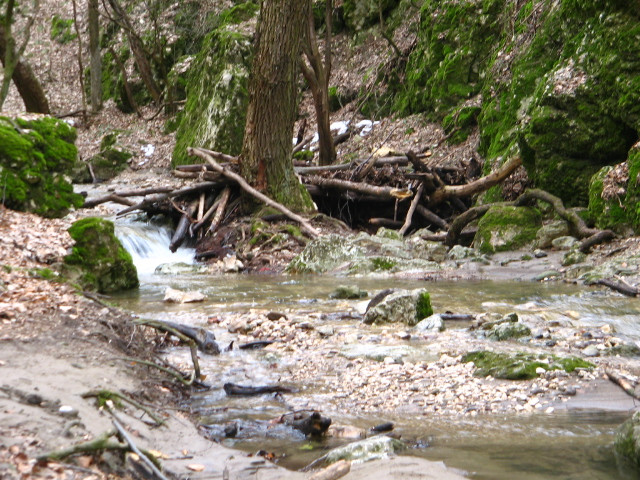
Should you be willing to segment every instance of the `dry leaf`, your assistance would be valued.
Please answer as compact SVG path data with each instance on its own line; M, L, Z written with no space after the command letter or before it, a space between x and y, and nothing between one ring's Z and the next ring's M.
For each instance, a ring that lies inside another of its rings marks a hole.
M201 472L205 470L205 466L201 464L191 464L187 466L187 470L188 469L195 472Z
M76 463L80 466L84 468L89 468L93 463L93 457L88 455L82 455L84 456L80 456L76 457Z

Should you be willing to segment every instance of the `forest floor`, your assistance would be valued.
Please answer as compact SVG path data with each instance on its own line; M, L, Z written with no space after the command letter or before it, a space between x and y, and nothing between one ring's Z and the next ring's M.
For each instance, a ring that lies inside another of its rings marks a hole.
M125 358L153 358L154 337L134 325L132 316L79 294L70 286L56 282L50 273L70 248L71 240L66 231L73 221L94 211L76 211L64 219L52 220L0 208L0 410L0 479L48 478L53 479L131 478L109 454L98 457L82 454L74 464L35 461L38 455L94 438L112 428L113 417L125 424L137 443L163 453L162 463L171 472L192 478L253 478L259 469L259 478L308 478L308 475L280 470L263 459L229 450L200 436L191 422L188 408L182 408L183 391L171 384L161 372L151 371ZM116 129L122 131L121 142L134 154L124 178L142 187L158 178L168 179L174 136L163 132L166 119L161 114L149 121L119 112L111 101L97 116L75 118L80 159L87 159L97 152L103 134ZM432 151L433 160L458 167L478 159L476 134L460 145L449 145L441 128L415 116L402 119L381 118L370 134L339 146L339 157L367 157L376 149ZM75 68L68 68L75 55L75 43L60 45L50 40L50 19L55 13L64 18L72 18L71 3L65 0L44 0L26 56L45 86L54 113L62 114L82 108ZM359 87L363 77L373 78L375 67L390 50L384 38L371 37L356 45L339 38L333 78L343 86ZM440 466L401 456L386 463L358 466L347 478L380 478L384 471L394 471L384 478L402 478L412 472L412 478L460 478L455 473L445 473ZM82 394L101 389L123 392L158 413L168 426L153 427L148 416L130 405L113 415ZM588 261L596 263L617 255L628 255L640 251L640 240L631 237L597 248ZM353 105L333 114L332 121L361 120ZM22 112L21 101L14 90L4 108L10 112ZM301 112L310 118L309 129L313 128L311 101L305 96ZM409 29L395 39L401 49L412 41ZM316 365L304 365L298 375L317 375ZM157 111L148 107L143 109L144 118L151 118ZM326 370L341 368L328 360L321 367ZM516 182L510 186L516 190L523 187ZM151 171L158 177L144 174Z

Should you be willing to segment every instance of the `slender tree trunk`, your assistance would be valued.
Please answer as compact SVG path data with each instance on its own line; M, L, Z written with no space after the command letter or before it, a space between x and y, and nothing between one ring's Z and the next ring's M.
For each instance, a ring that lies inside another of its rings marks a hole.
M88 7L89 44L90 60L90 98L91 108L94 113L99 111L102 107L102 59L100 46L99 15L99 0L88 0Z
M253 187L293 210L309 212L312 208L311 198L296 178L291 160L293 128L297 111L297 82L301 45L311 0L263 0L256 36L256 48L249 85L249 101L242 152L240 159L241 173Z
M153 98L154 102L159 103L162 96L160 89L154 77L152 68L149 59L150 55L145 49L142 40L137 34L129 17L126 12L118 2L118 0L108 0L111 6L119 24L125 30L133 56L142 80Z
M304 55L309 63L308 66L303 58L301 65L303 74L311 89L315 108L319 141L319 165L330 165L336 162L336 154L335 145L330 130L329 101L328 94L329 80L331 72L332 0L326 2L325 22L326 26L326 34L324 63L319 51L315 30L313 14L310 7L308 11L306 39L304 46Z
M15 4L15 0L8 0L4 13L0 17L0 59L4 68L2 83L0 85L0 110L8 94L11 80L13 80L25 106L26 112L50 114L50 110L47 98L41 85L30 66L26 62L20 61L27 44L30 36L30 30L34 20L35 14L39 7L39 0L33 0L31 15L23 32L24 38L23 43L20 48L16 48L16 42L12 30L13 16Z

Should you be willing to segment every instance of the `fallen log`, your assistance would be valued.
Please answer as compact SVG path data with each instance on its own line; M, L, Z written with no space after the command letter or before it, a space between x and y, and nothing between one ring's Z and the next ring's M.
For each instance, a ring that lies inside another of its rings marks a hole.
M350 191L375 197L388 200L392 200L401 199L400 195L407 190L390 187L369 185L365 183L331 178L327 178L316 176L304 177L308 183L324 188Z
M266 386L244 386L231 383L225 383L223 386L225 393L230 396L252 396L273 393L293 393L294 389L278 385Z
M220 353L219 345L217 344L215 335L211 332L203 328L194 327L170 321L152 320L145 320L138 323L172 334L178 332L194 341L200 351L207 354L216 355Z
M303 230L313 238L319 237L319 232L313 227L302 217L296 214L287 208L258 191L252 187L239 175L224 168L214 160L214 156L209 153L212 152L204 149L188 147L188 153L204 159L217 171L223 175L233 180L244 190L268 206L273 207L301 225Z
M640 289L629 284L625 282L619 281L617 282L610 279L599 279L592 284L602 285L620 293L626 296L635 297L640 296Z
M351 462L346 460L339 460L339 461L329 466L324 469L317 472L310 477L309 476L309 480L337 480L345 476L350 472Z
M445 230L449 228L449 224L443 219L437 215L433 212L422 205L418 204L416 210L416 212L429 222L438 227Z
M107 195L90 200L86 200L81 208L92 208L103 203L114 201L113 198L121 198L133 196L143 196L157 194L169 193L174 189L170 187L158 187L154 188L150 188L135 190L126 190L113 192ZM132 201L131 205L135 204Z
M640 399L640 396L636 394L635 389L628 380L616 372L610 369L606 369L605 373L608 379L614 383L619 386L631 397L636 399Z
M215 215L207 231L208 235L214 232L221 222L230 197L231 191L228 186L220 195L218 200L215 202L219 204L218 205L216 210Z

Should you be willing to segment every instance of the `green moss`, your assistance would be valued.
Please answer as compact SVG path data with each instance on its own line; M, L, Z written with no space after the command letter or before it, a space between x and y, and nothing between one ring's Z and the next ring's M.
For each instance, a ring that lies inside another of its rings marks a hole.
M138 286L137 272L130 255L122 246L115 236L113 222L95 217L88 217L74 223L69 229L69 233L75 242L70 254L65 257L65 273L74 281L80 284L83 289L95 290L101 293L108 293L135 288Z
M396 261L390 258L386 257L376 257L371 259L372 269L375 271L379 270L386 271L391 270L397 263Z
M640 184L638 180L640 177L640 142L630 150L627 161L629 173L629 179L627 184L626 193L623 203L628 219L636 233L640 232Z
M64 19L57 15L54 15L51 20L51 25L50 38L60 44L65 44L70 42L77 38L77 34L72 31L73 19Z
M407 63L405 88L397 97L396 108L403 114L427 112L430 117L441 119L454 107L480 92L485 71L493 49L498 42L502 29L501 21L506 2L502 0L486 0L482 2L460 2L453 0L425 0L422 5L417 46L412 52Z
M455 144L460 143L467 139L474 127L477 127L477 118L482 108L476 106L466 107L455 108L450 114L445 116L442 122L442 126L446 134L449 135L448 142Z
M210 33L206 38L202 48L189 71L187 83L187 100L181 122L176 134L176 141L171 164L176 165L193 163L193 159L187 156L187 147L198 146L235 155L241 152L248 99L248 75L252 52L252 46L248 37L222 28Z
M259 7L255 2L248 1L232 7L221 12L213 23L213 28L218 28L241 23L251 19L256 16L259 10Z
M79 207L83 202L83 198L75 193L66 176L70 175L77 159L77 149L73 143L76 137L75 130L64 122L50 117L42 117L35 120L26 120L18 118L11 120L6 117L0 117L0 188L6 206L15 210L30 211L48 217L57 217L65 215L71 207Z
M379 22L379 18L387 18L392 10L398 6L400 2L399 0L344 0L343 5L343 13L346 25L353 31L361 30L369 27Z
M416 319L418 322L423 319L433 315L433 309L431 304L430 295L428 292L421 292L418 297L416 305Z
M313 159L314 155L313 151L307 150L300 150L293 155L294 160L305 161L310 161Z
M494 206L478 221L478 230L474 239L474 247L485 253L491 253L516 249L533 244L536 238L536 234L542 223L542 216L537 209L529 207Z
M54 271L48 268L35 268L30 270L29 271L29 275L33 277L42 279L52 281L60 280L60 276L59 272Z
M475 351L462 356L462 362L473 362L476 367L475 376L491 376L495 378L514 380L523 380L532 379L537 377L536 369L541 368L545 370L563 370L570 373L579 368L592 369L594 365L577 357L558 357L554 355L523 353L508 354L485 351Z

